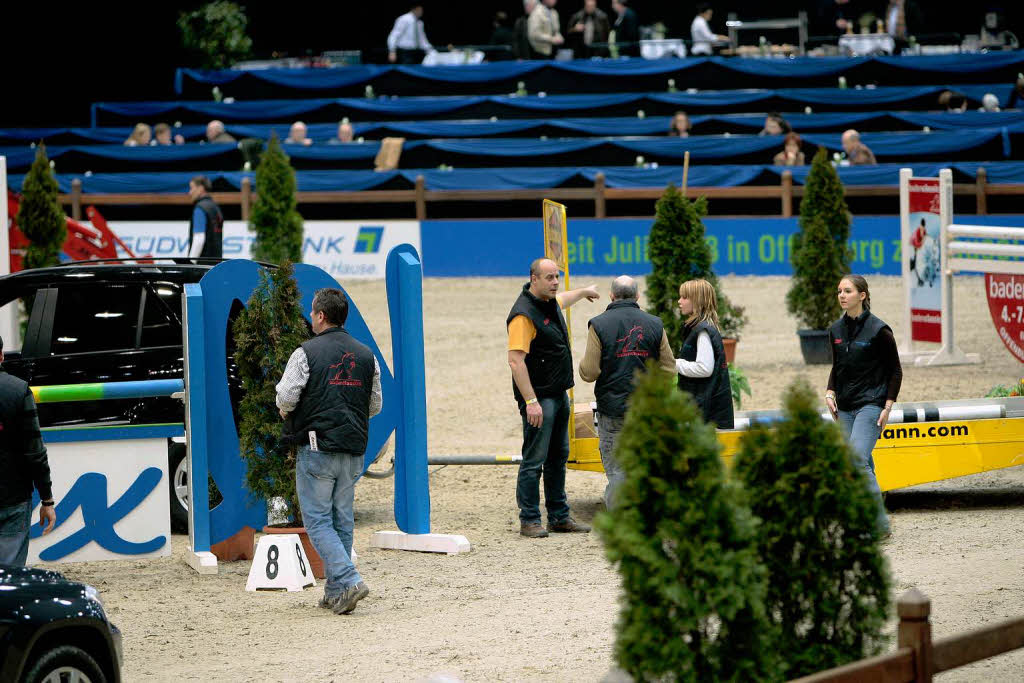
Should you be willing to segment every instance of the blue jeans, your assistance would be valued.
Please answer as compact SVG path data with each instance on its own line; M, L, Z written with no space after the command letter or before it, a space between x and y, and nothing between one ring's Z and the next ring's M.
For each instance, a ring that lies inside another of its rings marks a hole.
M12 506L0 508L0 564L8 564L18 566L25 566L27 558L29 542L29 530L31 523L31 501L25 501Z
M326 579L325 593L332 598L362 580L351 561L351 556L354 522L353 508L354 500L354 487L362 472L363 458L352 454L313 451L307 446L299 446L296 467L296 488L305 528L314 547L324 562Z
M567 521L570 511L565 490L566 464L569 453L569 432L570 408L567 394L563 392L560 397L538 399L544 416L541 428L534 428L527 421L525 407L520 409L524 434L521 463L518 474L516 496L521 523L539 523L541 519L539 504L539 492L540 480L543 476L545 503L549 525Z
M875 500L878 508L877 520L879 533L885 536L891 528L875 473L872 452L881 431L877 424L882 408L876 405L866 405L851 411L838 411L839 421L842 434L849 444L853 453L855 467L864 470L865 477L870 493Z
M624 417L608 417L598 412L599 450L602 463L608 482L604 492L604 500L606 508L610 510L613 506L615 493L626 477L624 473L614 456L618 439L624 423Z

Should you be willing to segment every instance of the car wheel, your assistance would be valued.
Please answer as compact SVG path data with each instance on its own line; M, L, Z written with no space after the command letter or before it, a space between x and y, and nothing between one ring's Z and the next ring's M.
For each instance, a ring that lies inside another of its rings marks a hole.
M168 464L168 481L170 520L172 533L188 534L188 477L185 445L173 443L169 451Z
M45 652L29 670L24 680L28 683L106 683L106 678L97 663L88 653L74 646L60 646Z

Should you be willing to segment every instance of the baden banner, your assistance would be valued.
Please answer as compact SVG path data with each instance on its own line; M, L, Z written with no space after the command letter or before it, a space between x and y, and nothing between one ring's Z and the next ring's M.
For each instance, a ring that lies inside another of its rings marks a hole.
M1024 362L1024 279L1018 275L985 273L985 290L991 316L999 337L1007 348L1020 362Z
M386 255L391 248L406 242L420 249L420 226L418 221L305 221L302 257L303 262L320 267L336 278L384 278ZM110 222L110 227L136 256L171 257L188 255L188 228L185 222ZM225 258L249 258L254 237L244 221L225 221L222 253Z

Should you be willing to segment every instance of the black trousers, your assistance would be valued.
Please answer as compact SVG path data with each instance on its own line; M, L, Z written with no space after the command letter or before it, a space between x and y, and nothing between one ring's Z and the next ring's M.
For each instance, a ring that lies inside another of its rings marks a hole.
M396 63L408 65L421 64L426 54L424 50L418 49L410 49L396 48Z

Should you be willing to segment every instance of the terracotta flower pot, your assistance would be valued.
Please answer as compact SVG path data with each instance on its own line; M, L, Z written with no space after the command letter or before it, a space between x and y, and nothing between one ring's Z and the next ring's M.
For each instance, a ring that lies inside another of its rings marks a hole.
M298 534L314 577L318 579L325 579L325 574L324 563L312 544L304 527L276 526L264 526L262 530L267 534Z
M254 556L255 531L252 527L246 526L235 534L227 539L211 546L211 551L220 562L229 562L247 560L252 560Z
M727 338L723 337L722 340L726 359L728 363L734 363L735 361L736 348L738 339L734 338Z

